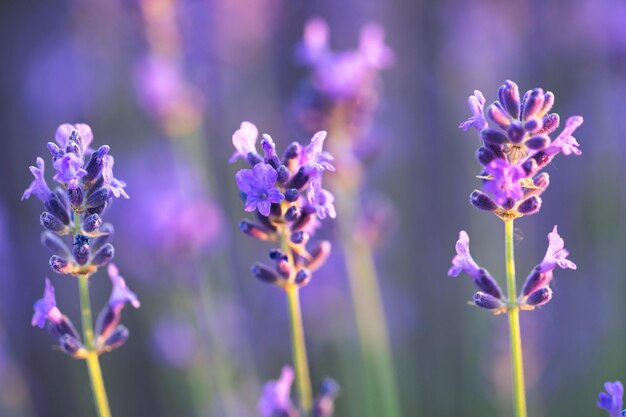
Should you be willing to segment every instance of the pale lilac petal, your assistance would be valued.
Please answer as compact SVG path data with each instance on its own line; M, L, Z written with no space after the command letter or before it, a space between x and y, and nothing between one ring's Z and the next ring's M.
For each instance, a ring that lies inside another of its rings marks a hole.
M37 158L36 163L37 167L32 166L29 168L34 177L34 179L31 183L29 187L25 190L20 200L25 200L34 194L39 200L45 203L47 202L52 194L47 184L44 176L45 170L45 164L43 158Z
M262 417L274 417L278 415L290 415L294 407L290 397L291 388L294 378L294 372L291 367L285 366L282 370L280 378L274 381L270 381L265 384L263 388L263 393L258 403L257 408Z
M118 308L123 307L126 303L130 303L135 308L140 308L140 302L135 293L128 289L125 281L121 275L119 275L119 269L112 263L110 263L107 270L109 276L112 282L113 286L112 292L109 301L110 308L114 310Z
M233 133L232 142L236 150L229 160L230 163L234 162L239 158L246 159L249 153L256 153L256 143L258 136L258 130L256 126L250 122L244 121L241 124L239 129Z
M567 258L569 252L564 247L564 241L558 233L556 224L553 231L548 234L549 245L545 256L539 267L542 272L548 271L554 269L557 265L564 269L575 269L577 268L576 264Z
M370 23L363 28L361 32L359 49L365 58L365 61L372 67L378 69L385 69L392 65L394 60L394 53L385 43L385 32L382 26L374 23Z

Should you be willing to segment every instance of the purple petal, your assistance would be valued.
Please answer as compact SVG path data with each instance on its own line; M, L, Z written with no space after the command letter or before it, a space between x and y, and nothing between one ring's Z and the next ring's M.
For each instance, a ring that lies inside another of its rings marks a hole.
M256 188L256 176L252 169L241 169L236 173L235 178L238 186L241 191L247 194L252 193Z
M263 392L257 407L260 414L264 417L272 417L278 415L289 415L293 407L290 396L291 388L294 378L294 373L291 367L285 366L282 370L280 378L277 380L268 382L264 385Z
M32 318L31 325L44 328L47 320L55 323L59 322L62 317L61 313L56 306L55 291L49 279L46 277L43 297L35 302L34 307L34 313Z
M241 124L239 129L233 133L232 142L236 150L236 151L229 160L230 163L235 162L238 158L242 158L245 160L250 152L256 153L255 147L258 136L258 130L256 126L250 122L244 121Z
M278 203L282 202L285 198L285 196L277 189L279 188L273 188L269 190L268 195L268 200L272 203Z
M118 268L112 263L108 266L107 272L113 284L112 292L109 301L109 305L111 309L123 308L126 303L130 303L135 308L140 308L140 302L137 297L136 294L129 290L122 276L120 276Z
M271 203L267 200L262 200L258 202L257 207L259 211L262 215L267 217L270 213Z

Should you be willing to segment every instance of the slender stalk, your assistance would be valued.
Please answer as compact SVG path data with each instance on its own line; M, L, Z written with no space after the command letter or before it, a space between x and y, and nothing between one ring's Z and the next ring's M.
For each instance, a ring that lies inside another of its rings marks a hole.
M505 248L507 288L509 303L508 315L509 321L512 364L513 382L513 392L515 411L515 417L527 417L523 360L522 346L519 315L519 308L516 302L517 293L515 275L514 253L513 240L513 220L505 221Z
M90 378L92 391L97 412L99 417L111 417L111 415L101 370L97 351L95 350L94 339L94 335L88 285L88 275L78 275L79 285L80 299L83 333L85 345L88 352L86 359L89 374Z
M290 323L293 361L296 377L296 384L300 406L306 417L311 411L313 404L310 373L308 363L301 309L299 295L299 287L294 284L289 284L285 289L287 296L288 308ZM293 257L288 242L289 237L287 228L283 228L281 235L281 248L284 253L288 255L289 261L293 268Z

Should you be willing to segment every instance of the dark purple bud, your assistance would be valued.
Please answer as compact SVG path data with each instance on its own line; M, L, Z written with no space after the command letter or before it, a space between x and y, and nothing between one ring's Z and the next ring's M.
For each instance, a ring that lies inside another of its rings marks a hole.
M298 207L294 205L288 208L285 214L285 219L288 221L294 221L298 219L300 215L300 211Z
M100 341L102 340L106 340L120 322L122 309L112 309L108 303L101 311L98 316L96 324L96 335Z
M515 119L519 118L520 106L520 98L519 91L518 87L513 81L507 80L504 85L500 87L499 94L499 99L502 104L508 113Z
M515 205L515 200L514 200L511 198L507 198L507 199L502 205L502 207L506 210L511 210Z
M261 157L261 156L254 152L249 152L247 156L247 160L250 165L253 166L261 162L263 162L263 160Z
M300 217L296 220L292 226L292 231L296 231L301 230L306 227L313 218L313 216L316 212L314 208L309 207L305 207L301 209Z
M560 123L560 119L559 115L555 113L547 114L543 119L543 127L539 133L548 135L555 131L558 127Z
M89 258L90 252L89 241L89 237L81 234L77 234L74 239L73 248L73 252L74 258L79 265L85 265Z
M526 97L526 99L522 108L522 121L525 121L538 114L543 106L544 102L544 91L540 88L536 88L531 91Z
M100 235L91 239L90 244L90 249L95 252L99 250L103 246L110 240L112 239L114 234L114 230L113 226L109 223L104 223L100 228Z
M470 201L473 206L479 209L487 211L495 211L498 207L496 203L486 194L478 190L474 190L470 196Z
M483 268L479 268L477 276L474 281L479 290L496 298L502 298L502 292L500 288L494 278L490 275L488 271Z
M103 187L93 192L88 198L86 206L89 208L96 208L104 205L109 197L109 192L108 188Z
M525 131L530 133L532 134L536 133L542 129L543 127L543 123L542 119L535 117L533 117L524 123L523 127Z
M500 103L496 101L491 105L487 109L487 115L491 120L502 128L507 129L511 123L511 119L505 110Z
M52 156L53 162L57 160L63 156L64 155L64 151L58 147L55 143L51 142L48 142L47 147L50 152Z
M544 152L540 151L536 153L530 158L535 162L535 164L538 170L546 166L552 159L552 157ZM530 161L525 161L528 162Z
M122 325L118 325L115 329L106 339L104 343L104 348L107 352L120 347L125 344L129 338L130 333L128 329Z
M255 277L264 282L272 284L276 282L278 279L276 272L267 266L261 263L256 263L252 266L251 271Z
M86 216L84 220L83 221L83 230L88 233L92 233L98 230L102 224L102 220L100 216L97 214L91 214L87 216Z
M53 232L59 233L67 231L66 225L61 222L62 221L52 214L47 212L43 212L40 217L40 223L44 228Z
M549 91L544 94L544 102L542 107L539 113L541 117L545 115L551 110L555 100L554 94Z
M487 165L488 164L496 158L496 155L488 148L484 146L482 146L477 149L476 153L476 157L479 162L483 165Z
M283 159L285 165L288 165L290 160L298 157L300 152L300 147L299 143L295 142L293 142L289 145L286 147Z
M552 271L545 272L541 272L540 266L536 266L529 275L526 280L522 288L522 295L525 297L536 291L541 288L546 287L550 282L552 278Z
M304 285L310 281L311 277L311 272L306 269L300 269L296 274L296 275L294 280L296 284L300 285Z
M73 153L78 156L82 156L82 150L79 144L74 140L72 140L72 136L70 136L66 146L65 153Z
M284 184L288 179L290 174L288 168L284 165L280 165L277 170L277 180L279 184Z
M83 177L83 181L86 183L92 182L98 178L102 172L104 164L103 157L109 152L110 148L108 145L103 145L96 151L92 154L90 159L85 169L88 173Z
M271 231L276 231L276 227L273 224L268 217L264 216L257 210L255 210L255 216L260 224L268 230ZM269 209L272 210L272 208Z
M62 202L56 194L52 194L51 197L44 205L47 211L56 217L64 224L68 225L70 222L70 217L66 206L64 206Z
M48 321L48 331L52 337L58 340L65 335L67 335L74 338L78 338L78 333L72 322L70 321L68 317L63 315L58 322L52 322Z
M60 274L70 274L73 269L72 264L66 259L56 255L53 255L49 261L50 266L53 271Z
M308 234L303 231L297 231L291 234L291 241L296 244L301 244L306 240L308 239Z
M296 189L287 189L284 194L285 195L285 199L286 201L291 203L296 201L299 197L300 196L300 192Z
M91 261L91 265L99 267L108 263L113 259L114 255L114 247L109 243L107 243L98 250L93 257Z
M548 187L550 183L549 174L544 172L538 175L533 178L533 184L537 187L541 188L544 190Z
M525 145L530 149L537 151L542 150L546 148L550 145L550 138L546 135L537 135L532 137L525 142Z
M516 144L520 143L523 139L525 135L526 132L519 122L516 121L511 124L507 130L507 133L508 137L511 141L512 142Z
M481 131L480 134L483 141L487 144L498 145L502 145L508 142L509 140L506 135L499 131L491 128L486 128Z
M87 208L87 210L86 210L88 214L102 214L102 213L105 209L107 207L107 203L106 203L99 206L91 208Z
M84 197L82 188L77 186L73 188L69 188L67 192L71 206L75 209L79 209L82 205L83 201L83 197Z
M294 175L289 183L288 188L291 188L299 190L303 188L308 182L309 178L305 173L303 168L301 167L295 175Z
M526 304L537 307L543 305L547 303L552 299L553 293L550 287L544 287L530 294L527 300L526 299Z
M518 207L518 211L522 214L527 215L531 215L536 213L540 210L542 202L541 198L535 195L527 199L522 202Z
M66 334L66 335L61 336L58 342L60 347L63 352L71 356L75 356L77 352L85 348L83 346L77 338Z
M269 254L269 258L275 261L288 260L288 256L283 252L279 249L275 248L270 250Z
M480 292L476 292L473 297L473 301L476 306L489 310L492 310L500 308L504 306L504 303L499 299L488 294Z
M70 257L70 252L64 241L55 234L48 231L44 231L41 235L41 241L42 245L46 247L54 254L63 257Z
M536 174L539 169L539 167L537 164L536 160L532 158L525 160L521 165L521 167L524 171L526 177L530 177Z
M280 203L272 203L270 206L270 215L275 217L279 217L282 216L282 208Z
M270 236L269 232L261 226L251 222L248 220L242 220L239 225L240 230L245 234L254 238L261 240L269 240Z
M331 243L328 241L320 241L317 246L313 248L310 252L311 258L308 260L307 267L310 271L314 271L320 268L326 261L330 255L332 247Z

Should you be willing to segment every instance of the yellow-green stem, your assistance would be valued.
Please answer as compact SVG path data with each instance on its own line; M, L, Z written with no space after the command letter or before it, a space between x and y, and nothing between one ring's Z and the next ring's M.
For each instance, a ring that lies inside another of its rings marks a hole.
M99 417L111 417L108 401L101 370L98 355L94 343L94 337L88 285L88 275L78 275L79 284L80 300L83 334L85 346L87 353L86 361L90 379L92 391L97 412Z
M300 407L304 413L304 417L310 413L313 405L312 392L310 374L308 363L301 309L299 295L299 287L294 284L290 284L285 289L287 296L291 335L293 363L296 376L296 384ZM281 248L284 253L288 255L290 264L293 270L293 257L288 242L290 238L286 227L281 234Z
M519 308L516 301L517 293L515 276L514 249L513 245L514 231L513 220L505 221L505 248L507 288L509 303L508 315L509 321L512 365L513 383L513 392L515 412L515 417L527 417L524 374L522 346L519 313Z

